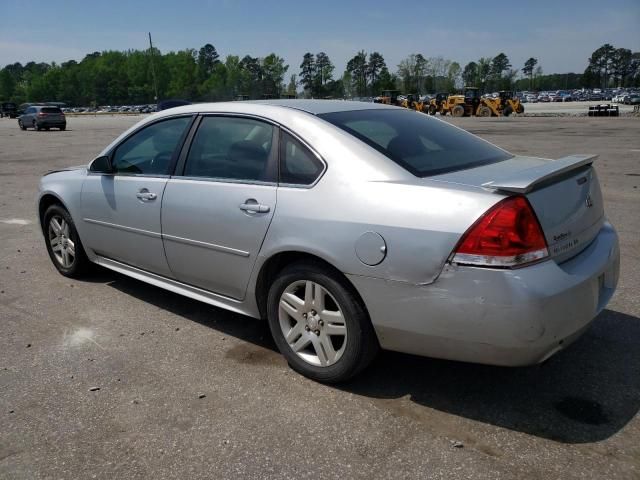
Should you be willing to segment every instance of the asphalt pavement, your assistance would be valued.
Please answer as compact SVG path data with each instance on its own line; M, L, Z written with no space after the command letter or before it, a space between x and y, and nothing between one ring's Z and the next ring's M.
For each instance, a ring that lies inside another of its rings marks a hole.
M126 479L323 478L562 479L585 478L632 479L640 476L640 118L465 118L449 120L515 153L557 158L574 153L599 153L597 164L609 218L620 234L622 259L620 285L610 304L579 341L541 366L512 369L451 362L385 352L353 382L337 387L320 385L295 374L276 351L266 323L233 314L102 269L82 281L61 277L50 263L37 222L35 200L38 178L50 169L89 162L111 140L141 117L69 117L67 131L20 132L15 120L0 119L0 478L15 479Z

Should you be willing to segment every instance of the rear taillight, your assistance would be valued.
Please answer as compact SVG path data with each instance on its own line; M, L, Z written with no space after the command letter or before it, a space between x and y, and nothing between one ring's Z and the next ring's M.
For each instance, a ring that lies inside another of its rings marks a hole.
M488 211L465 233L454 252L451 261L460 264L496 267L519 267L548 257L547 243L537 218L531 206L526 198L521 196L514 196L506 199L495 205Z
M38 112L38 117L44 117L48 115L47 113L40 112L39 114Z

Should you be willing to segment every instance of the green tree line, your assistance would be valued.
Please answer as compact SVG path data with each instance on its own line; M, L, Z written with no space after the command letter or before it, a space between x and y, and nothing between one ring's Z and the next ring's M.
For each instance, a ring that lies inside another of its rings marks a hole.
M410 54L391 70L380 52L358 51L348 62L342 75L336 75L335 66L326 52L305 53L297 73L293 73L282 57L274 53L261 57L227 55L223 60L213 45L207 44L198 50L188 49L163 54L158 49L96 52L87 55L80 61L71 60L60 64L31 62L9 64L0 70L0 99L17 102L60 101L73 105L108 105L153 103L158 98L178 98L195 101L229 100L243 94L251 98L278 97L285 94L316 98L346 98L374 96L386 89L397 89L407 93L453 92L465 85L477 86L484 91L509 90L545 90L605 87L640 87L640 53L606 44L594 51L583 73L544 74L536 58L530 57L521 68L514 67L504 51L493 57L483 57L462 67L459 63L442 57L426 57L420 53Z

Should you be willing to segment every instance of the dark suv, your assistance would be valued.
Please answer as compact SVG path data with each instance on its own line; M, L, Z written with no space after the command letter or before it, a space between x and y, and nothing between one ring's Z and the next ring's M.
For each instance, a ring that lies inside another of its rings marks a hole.
M53 127L62 130L66 130L66 118L60 107L48 106L29 106L18 119L19 126L23 131L30 127L34 128L36 130L48 130Z

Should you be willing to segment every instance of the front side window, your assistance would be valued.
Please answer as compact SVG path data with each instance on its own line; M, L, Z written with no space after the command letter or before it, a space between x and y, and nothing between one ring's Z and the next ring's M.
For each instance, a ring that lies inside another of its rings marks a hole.
M165 175L169 173L172 158L191 119L190 117L179 117L161 121L148 126L137 132L121 143L116 149L112 158L112 163L115 173L126 174Z
M417 112L397 109L374 109L329 113L318 116L344 130L380 152L416 176L423 177L476 167L509 159L512 155L471 134L450 125Z
M280 183L300 185L310 185L319 177L323 170L323 165L321 161L299 141L286 132L282 132L281 140L280 165Z
M219 179L273 182L274 177L271 158L274 132L274 127L268 123L248 118L213 116L203 118L194 138L185 165L184 175L190 177L201 177Z

